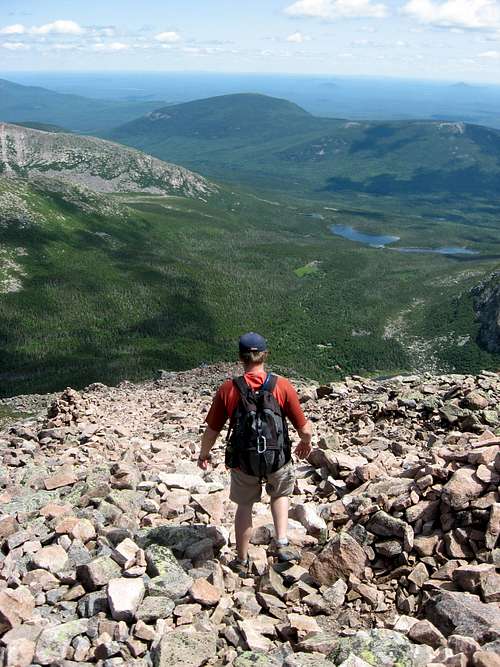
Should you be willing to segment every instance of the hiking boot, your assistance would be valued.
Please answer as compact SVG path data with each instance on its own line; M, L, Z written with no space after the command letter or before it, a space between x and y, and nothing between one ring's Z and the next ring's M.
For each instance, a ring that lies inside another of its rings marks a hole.
M284 545L278 544L273 541L269 549L268 554L275 557L278 561L283 563L296 561L297 563L301 558L301 553L299 549L289 544Z
M236 574L242 578L246 578L250 576L250 570L251 564L249 559L243 562L240 558L236 558L228 563L228 567Z

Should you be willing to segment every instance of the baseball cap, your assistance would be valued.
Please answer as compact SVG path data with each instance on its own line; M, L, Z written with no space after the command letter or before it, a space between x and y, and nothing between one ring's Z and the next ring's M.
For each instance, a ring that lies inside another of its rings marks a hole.
M241 336L239 340L239 349L240 353L243 353L253 351L267 351L267 341L259 334L254 332L250 332Z

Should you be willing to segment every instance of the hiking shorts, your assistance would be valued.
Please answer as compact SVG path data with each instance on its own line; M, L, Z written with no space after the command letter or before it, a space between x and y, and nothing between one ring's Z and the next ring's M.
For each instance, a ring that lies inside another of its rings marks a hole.
M239 470L232 469L231 473L230 500L239 505L250 505L260 501L262 496L262 484L258 478L247 474ZM292 495L295 483L295 475L293 463L294 462L290 461L281 468L268 476L265 485L266 491L271 498L287 497Z

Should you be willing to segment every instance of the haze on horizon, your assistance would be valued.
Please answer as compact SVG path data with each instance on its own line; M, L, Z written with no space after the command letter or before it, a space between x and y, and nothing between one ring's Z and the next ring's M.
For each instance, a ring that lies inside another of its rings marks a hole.
M277 73L392 77L427 80L464 81L475 83L500 83L500 0L257 0L252 3L235 3L229 0L169 0L160 3L155 0L145 0L139 5L131 0L77 3L64 0L6 0L0 9L0 51L3 72L51 71L183 71Z

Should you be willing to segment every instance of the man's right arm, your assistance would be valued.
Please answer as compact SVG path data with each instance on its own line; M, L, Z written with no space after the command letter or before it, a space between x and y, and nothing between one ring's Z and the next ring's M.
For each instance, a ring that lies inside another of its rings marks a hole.
M201 447L199 456L198 461L198 465L201 469L206 470L211 459L210 453L220 433L220 431L215 430L207 425L203 434L201 441Z
M201 443L200 452L198 460L198 465L201 469L206 470L211 459L210 453L228 417L225 403L223 397L223 390L226 385L222 385L216 393L209 411L205 419L207 425L201 439Z

